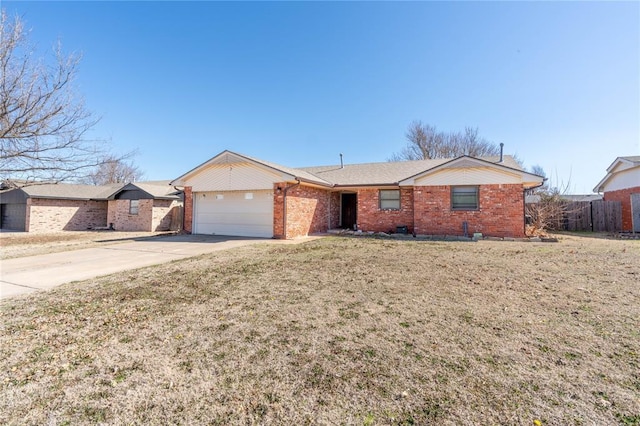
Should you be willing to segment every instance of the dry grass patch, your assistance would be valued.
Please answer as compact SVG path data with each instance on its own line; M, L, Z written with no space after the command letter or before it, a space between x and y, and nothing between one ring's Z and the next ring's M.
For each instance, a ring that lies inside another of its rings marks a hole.
M368 239L328 238L294 246L251 246L63 287L51 291L0 302L3 328L0 337L2 403L0 422L11 424L86 424L102 422L120 424L518 424L532 425L535 419L546 425L640 424L640 242L566 238L559 244L488 242L408 242Z
M118 242L129 241L138 238L150 238L163 235L172 235L174 232L137 232L103 231L67 231L52 233L31 233L9 232L0 233L0 259L6 259L31 256L100 246L106 244L112 244Z

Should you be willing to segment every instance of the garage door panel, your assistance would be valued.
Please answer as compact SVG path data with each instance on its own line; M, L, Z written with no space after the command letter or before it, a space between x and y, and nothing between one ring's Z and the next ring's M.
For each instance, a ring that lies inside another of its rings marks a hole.
M241 224L249 224L262 223L264 218L264 213L255 213L233 212L227 213L207 213L200 216L200 223L218 223Z
M255 191L250 193L244 192L215 192L195 193L194 232L201 234L211 234L237 236L248 236L269 238L273 236L273 197L271 191Z
M0 207L0 226L2 229L18 231L25 231L26 219L26 204L2 204Z

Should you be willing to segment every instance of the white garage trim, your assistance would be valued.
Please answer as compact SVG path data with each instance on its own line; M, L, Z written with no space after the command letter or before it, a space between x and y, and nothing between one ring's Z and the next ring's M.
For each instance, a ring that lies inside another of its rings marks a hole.
M199 234L239 236L273 238L273 194L272 190L226 191L194 192L193 233Z

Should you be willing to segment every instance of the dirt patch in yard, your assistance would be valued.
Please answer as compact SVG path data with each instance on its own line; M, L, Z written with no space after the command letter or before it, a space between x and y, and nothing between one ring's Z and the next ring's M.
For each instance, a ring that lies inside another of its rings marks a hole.
M634 425L640 423L640 242L566 237L557 244L513 242L421 242L350 238L328 238L293 246L251 246L80 283L1 302L0 381L3 396L0 423L17 424L109 423L120 424L428 424L579 425L608 424Z
M6 259L22 257L87 248L124 241L129 241L136 238L148 238L165 235L173 235L173 232L131 232L109 231L71 231L67 232L47 233L40 234L36 233L0 232L0 259Z

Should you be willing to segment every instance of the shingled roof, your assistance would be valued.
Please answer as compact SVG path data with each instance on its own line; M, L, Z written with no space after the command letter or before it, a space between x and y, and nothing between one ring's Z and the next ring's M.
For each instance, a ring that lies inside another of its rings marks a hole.
M425 160L355 164L347 164L342 167L339 165L327 166L305 167L299 169L313 174L337 186L382 185L394 185L406 179L444 164L453 160L451 159L431 159ZM522 172L522 169L512 156L503 156L503 162L499 163L500 158L496 156L477 158L486 162L499 164Z
M58 183L59 184L35 184L23 187L18 189L23 191L31 198L71 199L82 200L105 200L114 192L122 186L122 184L116 184L100 186Z
M395 186L422 173L430 171L464 159L477 162L476 166L483 167L483 163L487 166L492 166L521 173L530 177L537 184L541 177L525 172L517 161L511 156L504 156L501 162L499 156L479 157L479 158L463 156L457 158L391 162L320 166L293 168L226 150L170 182L174 185L184 185L185 180L212 165L231 164L242 162L249 162L281 173L290 176L286 179L294 179L304 182L329 187L368 186Z
M125 184L121 183L104 185L91 185L60 183L36 183L21 187L9 189L1 192L6 193L10 191L22 191L30 198L57 199L84 200L105 200L113 199L116 194L125 188L130 189L138 188L155 198L168 199L179 199L179 192L173 187L169 185L169 180L162 181L140 182Z
M154 198L159 199L179 199L180 191L176 190L173 186L169 186L171 181L167 180L159 181L140 182L130 183L117 189L114 193L111 194L109 198L113 198L115 195L123 190L139 189L145 192Z

